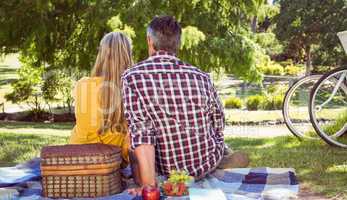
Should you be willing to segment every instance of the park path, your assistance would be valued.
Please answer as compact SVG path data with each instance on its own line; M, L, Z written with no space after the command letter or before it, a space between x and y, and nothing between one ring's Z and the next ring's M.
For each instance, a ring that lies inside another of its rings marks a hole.
M272 125L264 126L266 125L250 126L246 126L248 125L242 126L237 126L233 125L227 126L225 128L224 135L226 136L239 137L260 138L268 138L280 136L285 136L292 135L291 133L284 124L280 125Z

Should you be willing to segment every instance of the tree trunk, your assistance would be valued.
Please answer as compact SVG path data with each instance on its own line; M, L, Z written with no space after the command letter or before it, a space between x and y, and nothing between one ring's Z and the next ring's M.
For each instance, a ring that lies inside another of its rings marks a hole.
M305 50L306 58L306 70L305 74L308 75L310 75L311 71L311 46L309 45L307 45Z
M256 33L257 29L257 22L258 24L257 16L254 16L252 20L251 27L252 32L255 33Z

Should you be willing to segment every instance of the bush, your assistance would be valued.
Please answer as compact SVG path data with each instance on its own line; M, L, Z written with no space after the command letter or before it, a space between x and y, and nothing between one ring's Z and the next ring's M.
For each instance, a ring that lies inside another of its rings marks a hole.
M266 65L260 67L260 71L264 73L266 75L280 75L284 74L284 70L282 66L279 64L278 64L271 62L270 64Z
M264 100L263 105L264 110L278 110L282 109L283 100L284 96L282 95L278 95L274 96L269 96Z
M253 95L255 96L251 96L247 98L246 105L247 110L258 110L262 108L265 100L265 96L259 95Z
M225 108L231 108L240 109L242 107L242 103L240 98L234 97L230 97L226 99L224 103Z
M288 59L288 60L278 62L280 65L284 67L289 66L293 66L294 64L292 59Z
M332 67L328 66L313 66L312 73L315 74L322 74L327 72L333 69Z
M270 95L266 96L262 95L256 95L248 97L246 102L246 106L247 110L252 110L250 111L257 110L261 110L259 109L268 110L278 110L282 109L283 100L284 96L281 94L279 95Z
M287 66L285 69L285 74L287 75L296 76L303 72L302 68L292 65L294 66Z
M284 95L288 89L288 85L284 84L277 83L273 83L269 85L266 89L266 93L268 94L275 95L280 94Z
M17 72L19 78L15 81L11 83L12 91L4 96L6 100L16 104L24 103L29 106L31 111L36 114L36 119L42 113L44 109L43 104L43 100L41 88L42 82L41 76L42 76L44 70L43 66L35 66L35 60L29 57L24 57L26 56L21 55L20 60L22 64L21 68Z
M54 70L50 70L47 74L50 76L45 77L43 81L44 81L42 88L43 96L44 100L47 102L62 102L64 108L68 107L69 113L72 113L72 107L73 99L71 95L72 90L73 86L73 78L75 77L70 77L72 76L63 72L65 71L57 69L56 69Z

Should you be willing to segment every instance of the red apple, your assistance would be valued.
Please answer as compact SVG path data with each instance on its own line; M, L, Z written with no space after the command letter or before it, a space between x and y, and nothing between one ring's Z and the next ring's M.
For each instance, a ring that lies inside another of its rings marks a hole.
M147 186L145 186L142 191L142 196L143 200L160 200L160 192L159 188L155 187Z

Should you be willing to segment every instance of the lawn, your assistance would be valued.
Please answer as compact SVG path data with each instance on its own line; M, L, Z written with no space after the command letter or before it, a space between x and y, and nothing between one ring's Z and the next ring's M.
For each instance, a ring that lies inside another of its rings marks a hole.
M67 139L73 126L73 123L58 123L52 124L42 123L20 122L0 122L0 166L8 166L17 163L23 162L39 155L40 150L42 146L56 144L62 144L67 143Z
M0 120L0 133L22 134L32 135L36 135L41 136L39 135L52 136L57 136L64 137L69 136L73 127L73 123L44 123L22 122L1 122Z
M260 139L248 138L227 138L226 141L231 147L238 150L242 150L249 153L251 158L251 167L290 167L295 168L299 178L300 184L313 191L330 197L338 195L343 199L347 198L347 192L345 184L347 179L347 151L343 149L333 148L318 141L314 142L310 141L299 141L293 137L277 137L275 138ZM6 123L0 122L0 166L7 166L22 162L39 155L40 150L42 146L56 144L65 144L73 124L69 123L57 123L53 124L37 123L20 123L16 122Z

